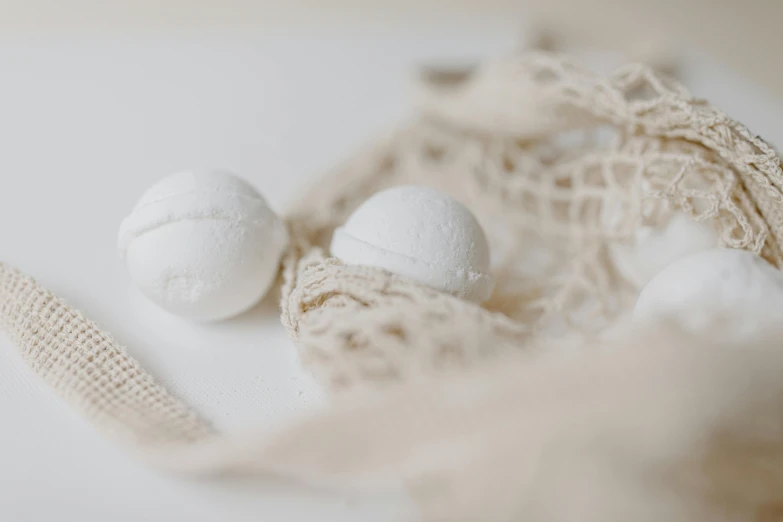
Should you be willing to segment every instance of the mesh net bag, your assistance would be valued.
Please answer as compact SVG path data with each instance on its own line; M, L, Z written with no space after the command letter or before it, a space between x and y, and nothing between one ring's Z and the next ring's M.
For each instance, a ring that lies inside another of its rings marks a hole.
M487 64L470 73L431 72L420 84L415 117L323 179L291 212L290 224L298 242L285 264L282 306L283 321L300 347L303 360L327 387L338 390L364 383L391 382L420 371L446 366L463 367L494 353L532 348L557 337L587 338L599 334L632 306L639 285L619 270L614 248L631 244L640 227L663 227L679 212L715 228L723 246L751 250L780 267L783 235L780 158L763 140L704 101L692 97L682 86L642 65L625 66L607 79L579 68L557 55L530 52ZM379 270L345 265L328 257L326 249L331 234L363 200L379 189L401 184L427 185L448 192L474 211L488 233L497 288L483 308L424 288Z

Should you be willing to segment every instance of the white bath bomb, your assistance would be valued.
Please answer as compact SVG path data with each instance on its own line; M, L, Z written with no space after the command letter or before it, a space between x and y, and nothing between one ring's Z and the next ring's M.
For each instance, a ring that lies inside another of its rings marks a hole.
M380 268L458 297L478 302L486 300L493 290L493 279L490 273L490 253L484 232L476 219L468 209L451 197L432 189L414 186L402 186L379 192L364 202L334 234L331 243L331 254L346 263Z
M277 274L280 257L288 242L287 229L259 193L244 180L226 172L196 172L184 171L167 176L147 190L129 215L120 225L118 247L125 259L132 280L149 299L174 314L197 320L217 320L234 316L250 308L264 296Z
M665 317L674 318L690 329L696 330L714 325L716 320L733 319L749 334L759 325L779 314L783 307L783 274L759 256L748 251L725 248L714 248L690 255L672 263L650 281L641 292L633 312L634 319L640 321L656 320Z
M629 281L640 288L647 284L650 280L672 262L697 252L717 247L719 243L717 231L705 224L696 222L686 214L675 214L663 228L641 227L636 231L631 244L622 244L614 243L609 245L609 252L619 272Z

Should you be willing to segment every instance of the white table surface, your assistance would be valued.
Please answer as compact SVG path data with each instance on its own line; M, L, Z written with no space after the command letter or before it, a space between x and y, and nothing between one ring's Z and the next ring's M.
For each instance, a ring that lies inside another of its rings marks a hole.
M250 179L280 210L302 184L349 154L357 145L406 113L406 82L412 65L420 60L474 58L508 49L516 34L509 23L481 29L445 28L435 31L412 28L351 30L174 32L0 37L0 259L29 273L112 332L162 382L222 428L277 422L323 402L318 388L298 366L295 352L278 321L274 303L265 303L237 319L214 325L196 325L177 319L153 307L131 289L115 249L116 228L144 188L166 173L189 167L226 167ZM397 520L410 509L402 496L359 500L270 484L261 490L188 481L158 474L107 442L30 374L5 337L0 338L0 520L12 522L83 521L374 521ZM695 92L708 97L770 141L783 142L783 106L779 100L721 67L692 54L685 79Z

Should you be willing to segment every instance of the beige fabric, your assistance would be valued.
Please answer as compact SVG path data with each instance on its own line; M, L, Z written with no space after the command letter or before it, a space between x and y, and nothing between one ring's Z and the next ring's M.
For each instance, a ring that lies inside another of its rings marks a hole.
M316 485L371 490L404 481L421 507L422 521L434 522L777 522L783 518L783 382L780 378L783 362L780 332L753 339L740 346L722 340L718 324L712 335L696 339L674 329L624 332L609 340L565 352L553 350L532 359L511 355L466 373L439 373L382 391L365 391L359 399L337 401L329 411L272 433L252 431L166 455L171 469L214 476L230 474L290 477Z
M0 324L32 370L106 435L138 448L199 440L212 434L210 425L155 383L154 379L109 336L81 314L41 287L32 279L0 263Z
M778 267L782 264L781 162L772 149L738 123L642 66L631 66L604 80L554 55L529 53L486 65L462 81L441 73L423 84L416 117L372 145L324 179L291 210L288 220L294 241L283 264L282 320L300 349L303 362L331 390L361 389L362 395L343 394L328 412L276 432L218 437L204 420L167 392L107 334L24 275L0 263L0 322L32 369L100 429L163 468L192 473L271 475L355 487L406 480L427 521L640 521L777 520L783 507L782 337L776 334L737 346L720 341L720 329L698 340L676 330L619 332L617 323L637 290L616 271L607 247L628 241L640 225L660 226L680 210L716 228L724 245L756 251ZM489 232L496 259L497 290L485 307L454 299L377 269L344 265L324 254L331 232L368 195L385 186L412 182L448 190L474 210ZM405 380L405 386L378 386Z

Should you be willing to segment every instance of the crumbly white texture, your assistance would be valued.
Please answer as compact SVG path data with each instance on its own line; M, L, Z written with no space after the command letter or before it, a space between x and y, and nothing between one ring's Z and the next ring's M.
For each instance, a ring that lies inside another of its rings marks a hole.
M436 190L415 186L400 186L377 193L364 202L334 234L331 245L331 254L346 263L381 268L439 290L470 300L480 302L486 300L492 292L493 279L490 273L490 251L484 232L476 219L468 209L451 197Z
M726 248L716 248L690 255L671 264L649 282L640 294L633 313L634 319L638 321L654 321L663 318L674 319L695 332L716 324L716 318L724 318L731 323L733 333L744 335L756 332L760 324L776 319L783 307L783 274L763 259L752 252Z
M238 314L250 308L264 296L277 274L280 257L288 241L286 228L259 193L248 183L232 174L216 171L199 172L183 171L165 177L146 191L120 228L118 246L125 259L132 280L149 299L170 312L190 319L208 321L224 319Z

